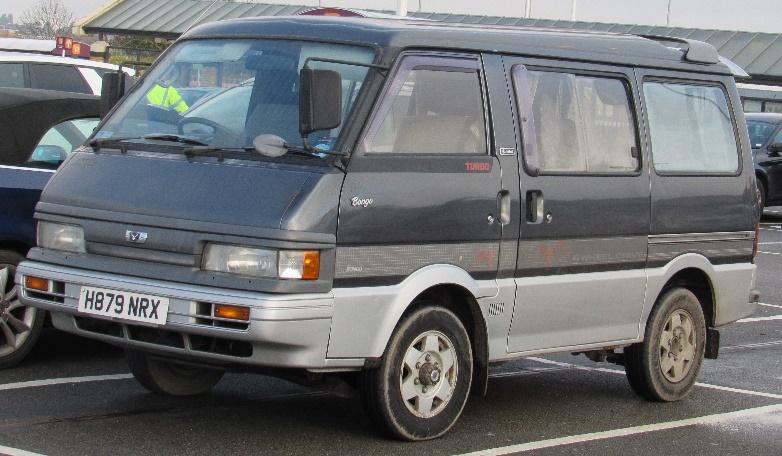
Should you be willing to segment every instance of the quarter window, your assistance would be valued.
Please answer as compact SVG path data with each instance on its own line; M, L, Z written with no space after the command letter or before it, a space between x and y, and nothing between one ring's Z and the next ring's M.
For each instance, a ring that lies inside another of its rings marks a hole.
M479 74L477 68L448 68L441 66L437 59L430 59L411 57L396 76L361 146L365 153L422 154L487 154L485 123ZM411 61L429 60L438 65L410 65ZM455 62L461 59L442 59Z
M654 167L659 172L716 173L735 173L738 169L738 152L732 119L725 94L719 87L669 82L645 82L643 88L647 107Z
M543 71L529 71L527 84L532 102L532 116L540 170L544 173L572 173L609 174L635 172L639 167L636 130L627 87L623 81L617 78L597 77L567 73ZM522 67L515 67L514 72L527 71ZM516 83L517 96L522 96L518 92L522 86Z

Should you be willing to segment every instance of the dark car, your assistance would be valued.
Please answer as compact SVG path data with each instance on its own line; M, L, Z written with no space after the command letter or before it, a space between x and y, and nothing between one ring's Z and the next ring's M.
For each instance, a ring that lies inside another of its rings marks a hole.
M757 182L762 207L782 204L782 113L747 113L746 118L754 159Z
M33 347L44 323L44 312L35 308L23 306L19 301L13 278L15 267L36 241L35 224L33 212L42 190L58 167L74 149L83 144L98 122L100 99L94 96L43 90L1 88L0 93L0 368L8 367L21 361Z

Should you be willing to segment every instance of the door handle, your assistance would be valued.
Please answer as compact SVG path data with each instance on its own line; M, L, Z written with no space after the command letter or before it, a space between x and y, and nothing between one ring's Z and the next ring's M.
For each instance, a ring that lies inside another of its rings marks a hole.
M544 217L545 207L543 193L539 190L531 190L526 192L527 222L536 224L544 222Z
M498 206L499 222L502 227L510 223L511 211L511 204L509 191L503 190L498 193Z

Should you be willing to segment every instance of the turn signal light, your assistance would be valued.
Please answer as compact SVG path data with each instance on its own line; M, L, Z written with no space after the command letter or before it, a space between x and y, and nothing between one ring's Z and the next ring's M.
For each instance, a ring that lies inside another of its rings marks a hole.
M315 280L319 278L320 262L320 251L309 251L304 253L304 262L303 266L302 279L307 280Z
M32 276L25 276L25 288L35 290L49 292L50 280Z
M250 309L247 307L236 306L220 304L214 304L214 316L222 318L245 321L249 321L250 317Z

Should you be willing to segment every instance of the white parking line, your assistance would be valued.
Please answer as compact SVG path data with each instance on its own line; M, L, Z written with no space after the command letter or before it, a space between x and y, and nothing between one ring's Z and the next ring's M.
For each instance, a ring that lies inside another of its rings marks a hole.
M740 410L732 412L720 413L673 421L616 429L612 430L537 441L478 451L461 455L462 456L496 456L542 449L593 441L641 434L690 426L716 423L743 418L772 414L782 412L782 404L771 405Z
M762 397L774 399L782 400L782 394L777 394L741 389L705 383L697 382L694 384L700 387L735 393ZM600 368L591 367L555 361L542 358L532 357L525 358L526 359L552 365L573 368L579 370L603 372L607 373L624 375L625 371L620 369Z
M757 244L762 245L773 245L782 244L782 241L771 241L769 242L760 242Z
M778 252L774 252L758 251L758 253L765 254L778 255L782 255L782 253Z
M765 303L758 303L759 306L763 306L775 308L779 308L782 309L782 305L778 305Z
M38 380L10 383L4 384L0 384L0 391L12 390L26 388L45 386L64 384L79 383L103 381L116 380L121 380L133 378L132 374L116 374L112 375L107 375L91 376L77 377L61 378Z
M760 348L765 347L771 346L782 345L782 340L778 340L776 341L765 342L759 343L749 344L735 345L722 347L720 350L723 351L728 351L744 349Z
M0 445L0 455L15 456L43 456L40 454L18 449L4 446Z
M760 317L747 318L741 319L736 321L736 323L745 323L762 321L781 320L782 320L782 315L772 315L774 316Z

